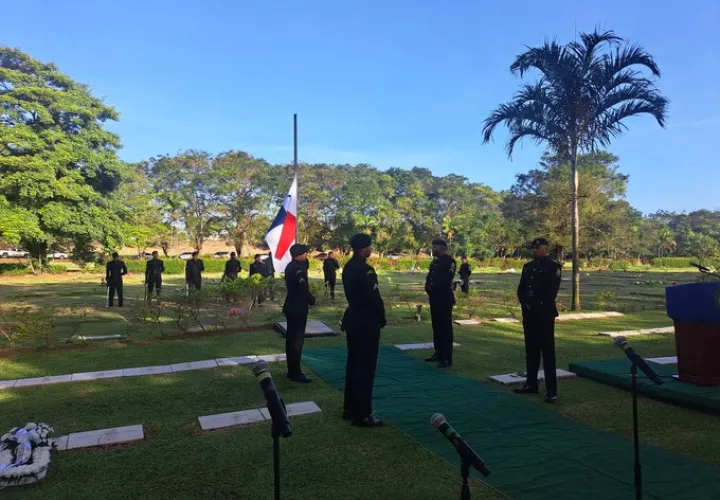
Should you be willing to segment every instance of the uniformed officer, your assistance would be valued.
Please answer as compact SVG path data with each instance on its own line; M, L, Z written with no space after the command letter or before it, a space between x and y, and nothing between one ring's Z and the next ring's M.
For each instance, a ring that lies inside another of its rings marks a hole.
M272 256L272 252L269 252L267 257L264 262L267 268L268 276L270 278L270 282L268 288L269 290L270 300L273 301L275 300L274 295L274 286L275 272L273 260Z
M309 247L299 244L295 244L289 248L292 260L285 269L285 279L287 294L283 308L283 312L287 318L286 351L288 372L287 377L293 381L305 383L312 381L301 370L301 359L304 342L309 306L315 304L316 299L310 291L306 264Z
M461 285L461 289L465 294L469 293L469 286L471 273L471 269L466 256L463 256L461 260L462 263L459 270L459 275L462 281Z
M264 278L269 276L269 271L265 263L263 262L261 254L255 254L254 259L249 268L249 275L252 276L257 274ZM261 289L254 304L257 305L261 303L265 300L264 291Z
M241 262L237 258L235 252L231 252L229 260L225 264L224 272L221 281L227 279L232 281L236 280L238 276L242 269Z
M114 252L112 255L112 260L106 264L106 282L108 289L108 307L112 307L115 293L117 292L118 298L118 306L123 308L123 276L127 274L128 272L126 265L119 257L118 253Z
M185 270L186 282L188 289L195 289L199 291L201 289L202 279L202 273L204 270L204 265L202 260L198 258L198 252L196 251L192 253L192 258L187 261Z
M380 331L386 324L384 304L379 291L377 276L373 267L366 262L372 252L370 236L363 234L355 234L350 241L354 254L343 268L342 282L348 303L343 319L343 328L347 335L348 355L346 369L344 407L343 418L351 420L353 425L364 427L375 427L383 424L382 420L372 415L372 398L373 382L377 363L380 335Z
M531 246L534 259L524 265L517 293L522 308L526 358L526 384L514 392L521 394L539 394L537 377L541 358L542 358L546 384L546 402L553 403L557 400L557 386L554 329L558 312L555 301L561 281L561 265L548 257L548 241L543 238L534 239Z
M340 266L332 251L329 251L326 258L323 263L324 280L326 289L329 293L332 300L335 298L336 274Z
M145 282L147 289L147 300L150 301L154 289L158 298L160 296L162 284L162 274L165 270L163 261L158 258L158 251L153 251L151 260L148 260L146 264L145 277Z
M432 251L435 258L431 263L429 272L426 278L425 289L429 298L435 352L425 361L432 362L437 361L440 368L445 368L452 365L453 338L452 309L455 302L454 294L452 289L454 276L456 271L456 262L447 253L447 244L444 240L439 239L432 241Z

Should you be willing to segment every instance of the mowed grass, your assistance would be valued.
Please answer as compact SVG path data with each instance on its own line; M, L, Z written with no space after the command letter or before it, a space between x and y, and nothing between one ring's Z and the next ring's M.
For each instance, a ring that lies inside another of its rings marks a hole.
M28 421L47 421L60 433L142 423L146 431L146 441L117 447L62 452L55 455L48 477L35 485L2 491L4 499L272 499L272 450L268 424L205 433L199 430L197 416L265 406L263 397L248 367L222 368L162 376L139 377L0 391L0 430ZM284 379L284 364L272 364L276 383L286 403L313 400L323 409L323 414L294 418L294 435L282 442L283 497L301 500L360 499L450 499L459 496L459 472L391 427L370 430L353 428L340 418L343 395L317 379L310 385L295 385ZM5 379L191 361L220 357L283 352L284 340L269 330L210 337L156 341L142 345L106 344L86 349L26 354L0 359L0 379ZM640 402L641 440L719 466L720 420L713 416L642 398ZM455 374L486 383L489 375L521 371L525 362L520 325L487 323L472 327L456 327ZM582 379L560 380L560 402L554 406L543 405L540 398L530 397L538 404L595 428L631 437L630 393ZM672 323L657 306L659 296L646 299L647 309L618 318L560 323L557 327L558 366L565 367L572 361L623 356L607 338L597 336L597 331L666 326ZM395 324L383 330L382 343L428 342L432 336L428 323L414 324L403 318L408 308L398 303L392 314ZM615 288L618 296L637 297L631 292L661 293L663 286L631 284L640 278L607 275L584 277L589 286ZM672 334L632 338L632 342L644 356L674 355L674 340ZM419 288L423 276L392 276L380 282L385 294L392 295L392 287ZM504 290L516 284L517 275L482 275L487 290ZM498 499L503 495L473 480L473 498ZM344 345L344 337L306 340L306 348ZM335 317L336 311L331 308L314 312L311 318ZM502 299L488 291L495 304L489 307L505 308ZM427 355L428 351L413 351L408 354L419 359ZM62 283L69 290L88 285ZM471 443L481 453L483 443Z

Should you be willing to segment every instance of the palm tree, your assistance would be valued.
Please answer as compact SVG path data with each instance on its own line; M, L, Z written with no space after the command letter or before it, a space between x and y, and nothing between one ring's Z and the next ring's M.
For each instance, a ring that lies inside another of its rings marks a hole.
M580 33L580 40L562 46L555 42L546 42L542 47L530 48L518 56L510 68L512 73L521 77L534 68L541 75L536 83L523 85L511 101L496 108L484 122L484 143L489 142L496 127L504 123L511 133L506 145L507 154L511 158L516 143L526 137L544 145L571 164L572 246L572 310L580 310L579 277L579 256L578 183L577 158L579 153L594 153L598 146L607 147L613 139L626 130L625 119L638 114L650 114L664 128L668 102L659 92L652 81L640 71L644 68L654 77L660 77L660 71L652 56L638 45L627 44L612 31L600 32Z

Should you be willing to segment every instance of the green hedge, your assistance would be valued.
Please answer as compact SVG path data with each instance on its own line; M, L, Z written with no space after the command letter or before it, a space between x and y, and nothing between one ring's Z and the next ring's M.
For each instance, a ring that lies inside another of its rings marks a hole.
M651 263L652 267L662 267L676 269L686 268L691 267L689 263L699 263L699 259L695 257L671 257L659 258L657 257L652 259ZM710 267L720 267L720 259L705 263Z
M184 274L186 263L187 261L179 259L163 259L165 270L165 274ZM206 273L223 273L226 260L207 259L202 259ZM146 260L141 260L129 259L124 261L130 273L144 273L146 268ZM247 270L249 266L249 260L241 259L243 270Z
M29 269L27 265L19 263L0 263L0 274L5 275L21 275L29 273Z
M628 261L614 261L609 264L609 269L612 271L627 271L631 268L632 264Z

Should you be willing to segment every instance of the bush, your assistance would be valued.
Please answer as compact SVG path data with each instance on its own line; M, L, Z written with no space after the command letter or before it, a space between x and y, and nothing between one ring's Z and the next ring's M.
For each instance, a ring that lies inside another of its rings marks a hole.
M185 270L186 261L179 259L162 259L165 267L165 274L184 274ZM203 260L205 272L210 273L224 272L225 260L209 260ZM124 260L129 273L144 273L145 271L147 261L143 260L133 260ZM243 261L242 264L244 270L249 269L249 262Z
M699 259L692 257L663 257L665 258L654 257L651 262L652 267L662 267L674 269L690 268L690 263L698 263ZM711 262L708 263L709 267L720 267L720 261Z
M609 268L612 271L627 271L631 268L632 264L630 262L626 261L615 261L610 263Z
M30 272L28 267L24 264L18 263L0 263L0 275L20 275L27 274Z
M67 272L68 272L68 267L64 265L60 264L51 264L47 266L46 267L46 271L51 274L63 274Z

